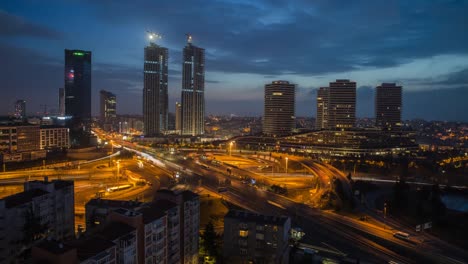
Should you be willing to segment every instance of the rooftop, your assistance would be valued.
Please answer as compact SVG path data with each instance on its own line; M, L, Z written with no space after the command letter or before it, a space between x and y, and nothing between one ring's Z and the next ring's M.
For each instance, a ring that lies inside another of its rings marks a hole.
M45 240L40 243L36 245L36 247L44 250L53 254L59 255L74 249L74 247L68 245L58 241L54 240Z
M143 205L143 203L142 202L122 200L115 200L103 199L97 198L99 199L92 199L85 205L88 206L100 206L112 208L118 208L135 209Z
M127 235L132 232L136 229L124 223L116 222L109 222L111 223L107 224L100 230L96 233L96 236L105 239L112 241L120 237Z
M237 210L230 210L225 216L225 218L229 218L236 219L248 222L262 223L266 224L283 225L289 218L290 217L282 216L272 216L262 215L250 212Z
M67 241L68 246L77 248L78 260L83 261L93 257L115 246L114 243L104 239L95 237L91 237L89 238L85 238L68 242Z
M159 200L155 202L146 207L144 207L139 210L143 215L143 221L145 224L150 223L166 215L166 213L168 210L177 206L177 204L167 200Z
M33 198L48 194L49 194L49 192L39 189L32 189L32 190L21 192L4 198L2 199L3 201L4 199L6 208L11 208L16 207L23 204L31 202Z

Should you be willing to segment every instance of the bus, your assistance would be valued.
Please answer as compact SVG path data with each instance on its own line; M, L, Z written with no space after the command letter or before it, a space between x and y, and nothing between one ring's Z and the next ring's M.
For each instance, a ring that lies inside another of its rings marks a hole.
M394 232L393 236L400 239L405 240L409 240L410 235L407 233L401 232L399 231L395 233Z

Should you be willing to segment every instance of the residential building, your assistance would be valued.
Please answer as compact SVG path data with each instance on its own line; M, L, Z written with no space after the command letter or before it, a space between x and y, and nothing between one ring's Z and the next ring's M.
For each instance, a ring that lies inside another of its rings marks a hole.
M188 35L187 44L183 50L182 81L181 103L182 135L186 135L195 136L204 134L205 116L205 50L192 44L192 36Z
M338 130L342 130L349 129L355 127L356 111L356 83L349 80L343 79L339 79L334 82L329 82L328 93L329 94L328 101L328 129Z
M40 149L65 149L70 147L69 136L69 129L65 127L57 126L40 126Z
M266 216L244 211L231 210L224 216L223 252L223 256L226 263L274 263L285 264L289 263L289 243L291 224L291 218L284 216Z
M15 117L20 119L24 119L27 117L26 108L26 101L20 99L15 102Z
M167 130L168 122L168 49L151 42L144 50L144 70L143 111L144 133L145 136L153 136L162 134Z
M293 132L295 125L295 84L291 84L286 81L274 81L270 84L265 84L264 101L263 132L266 135L278 136L287 135Z
M394 83L382 83L381 85L376 87L375 104L376 126L384 130L396 131L401 130L401 121L402 99L402 86L398 86Z
M0 200L0 258L8 263L13 260L19 260L21 255L37 241L46 238L62 239L69 238L74 236L74 201L73 182L56 180L51 182L43 181L25 182L24 191L4 198Z
M198 263L199 240L198 238L199 234L200 212L200 203L198 195L188 190L176 191L161 189L155 194L155 201L164 200L168 200L177 204L180 208L179 220L180 226L180 260L185 264L189 264Z

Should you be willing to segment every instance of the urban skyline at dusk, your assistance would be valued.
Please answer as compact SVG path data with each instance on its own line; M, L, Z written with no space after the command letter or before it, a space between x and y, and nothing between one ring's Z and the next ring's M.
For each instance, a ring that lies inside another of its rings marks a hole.
M164 35L158 42L169 49L169 111L174 113L174 102L180 100L182 51L186 32L192 33L194 43L206 49L206 114L262 115L263 85L274 80L286 80L297 84L297 116L315 116L315 101L317 89L336 79L350 79L357 82L357 117L374 117L374 88L382 82L393 82L403 86L403 119L422 118L433 120L468 120L464 99L468 94L467 84L468 52L464 31L466 2L429 3L425 1L406 3L395 1L347 6L344 10L340 1L299 2L290 5L277 1L242 1L238 3L223 1L202 5L196 2L165 1L154 3L128 4L124 2L85 2L73 4L52 1L53 5L24 1L1 4L0 21L3 25L0 37L0 53L9 63L2 70L6 96L2 97L0 113L12 112L15 99L26 99L30 111L39 112L46 103L50 109L58 109L57 89L63 86L63 49L80 49L93 51L92 97L96 99L101 88L117 94L119 114L141 114L143 78L143 48L149 43L144 30L153 30ZM99 100L92 101L93 114L97 116ZM151 9L164 11L155 16ZM380 10L386 10L385 15L380 16ZM23 78L26 71L30 78ZM40 88L41 94L33 93Z

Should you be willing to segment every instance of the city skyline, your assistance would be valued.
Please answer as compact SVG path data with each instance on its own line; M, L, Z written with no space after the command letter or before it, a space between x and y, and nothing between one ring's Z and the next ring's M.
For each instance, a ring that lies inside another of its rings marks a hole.
M403 104L408 106L403 112L402 119L423 118L433 120L468 120L468 115L463 100L468 94L466 75L468 67L468 51L465 44L467 35L463 33L465 3L401 3L394 1L382 4L347 6L346 18L354 20L355 30L341 22L332 23L325 18L340 15L337 2L307 4L302 2L281 9L282 3L244 1L238 6L229 2L218 2L203 10L194 2L185 3L187 7L182 9L180 1L162 3L166 11L156 18L144 11L149 7L136 5L131 11L121 15L121 10L129 10L124 2L105 6L123 17L120 22L106 15L101 16L104 6L99 3L82 3L83 7L89 7L69 16L76 18L67 23L60 23L60 12L69 6L58 2L52 8L56 15L49 15L43 6L1 3L0 23L8 25L0 34L0 52L10 62L1 80L6 84L7 101L2 101L0 113L12 112L14 99L25 99L31 112L39 112L42 105L47 104L49 109L58 108L54 90L63 85L59 72L63 72L63 58L59 55L64 48L77 48L93 51L93 98L97 98L99 90L108 88L119 97L130 98L119 106L119 114L140 113L142 101L140 94L143 84L141 61L144 57L141 48L146 41L144 30L155 29L165 35L161 42L173 54L169 63L169 111L174 112L175 101L179 101L181 86L181 50L185 32L192 32L196 43L207 49L206 86L206 114L262 115L261 107L263 84L276 79L283 79L298 84L297 116L315 116L315 97L317 89L335 79L351 79L357 82L357 117L374 117L373 96L369 96L369 90L384 82L394 82L405 87ZM240 16L227 17L216 15L211 20L201 19L205 13L221 9ZM184 16L188 19L198 19L200 23L188 25L173 19ZM379 17L370 14L383 8L390 11L386 17ZM118 23L129 22L126 26L110 28L109 21ZM100 23L97 27L78 27L78 23ZM98 100L93 100L93 115L99 112ZM25 78L17 73L21 69L26 70L31 78ZM295 47L284 54L280 51L293 43ZM222 28L210 26L212 21L221 21ZM33 97L32 88L41 90L41 94ZM34 45L22 39L38 40ZM271 40L281 34L283 41ZM86 32L86 38L76 37ZM248 7L248 14L240 15ZM370 16L357 15L361 11ZM428 104L434 104L431 108L423 107ZM192 6L197 12L188 11ZM367 27L371 18L373 23ZM320 29L325 27L329 33Z

